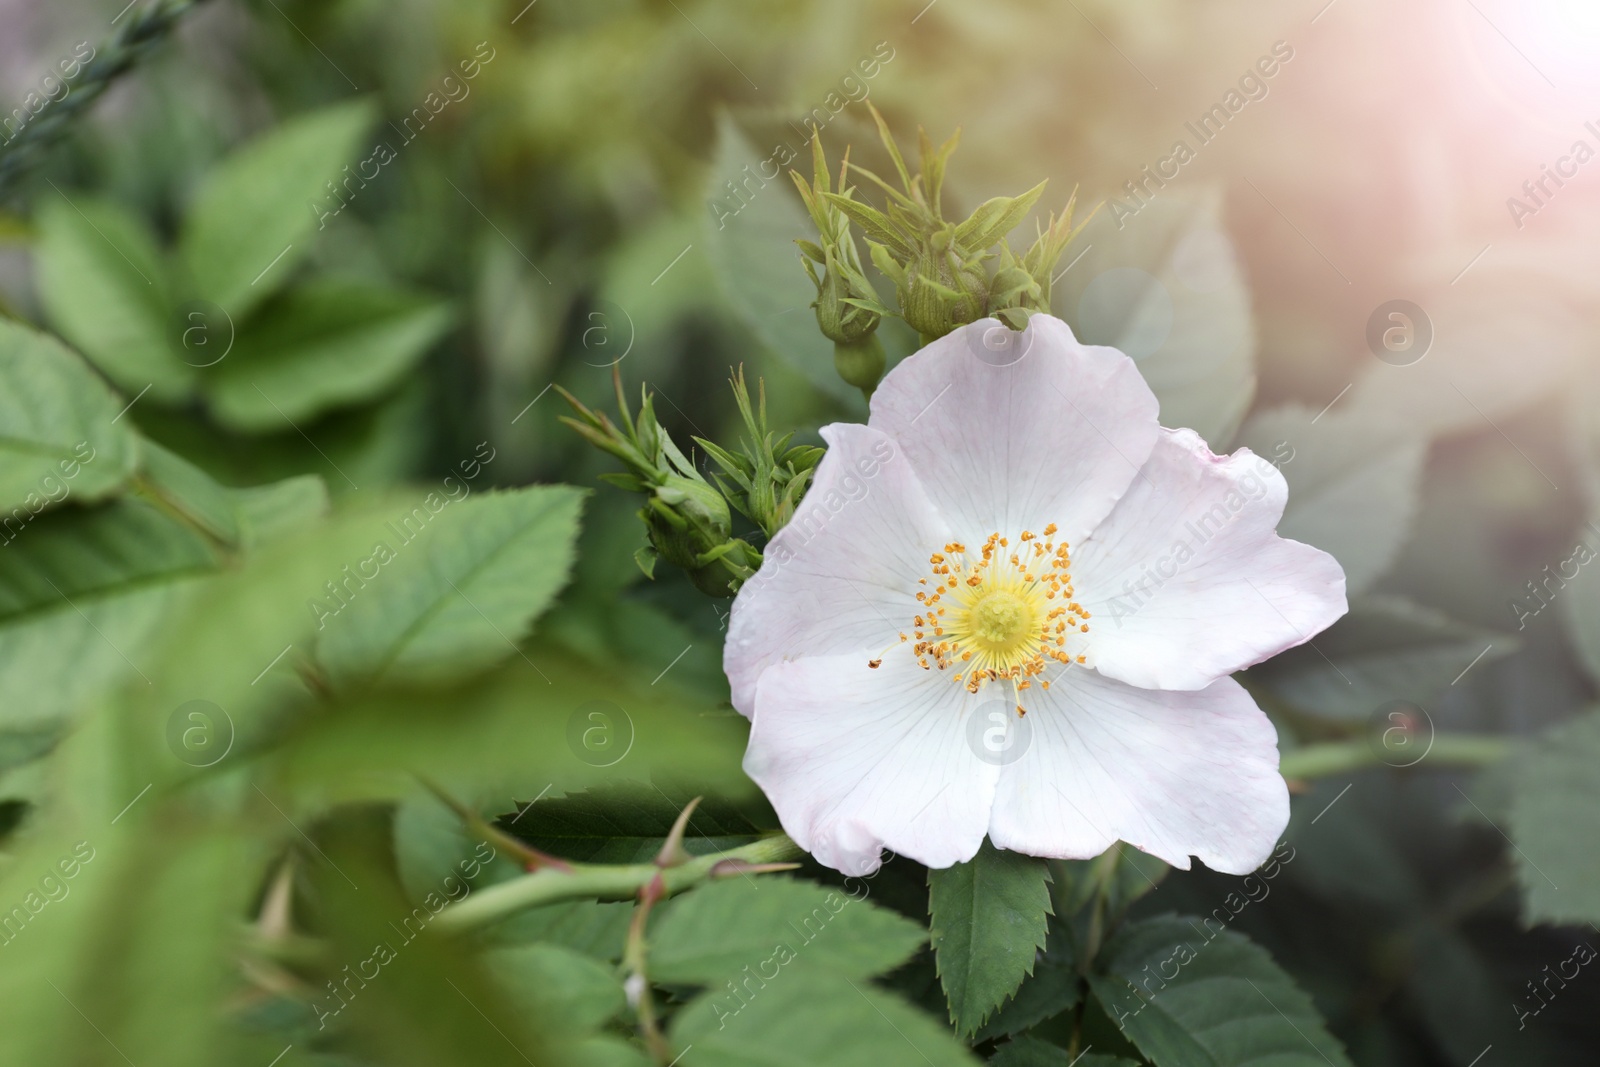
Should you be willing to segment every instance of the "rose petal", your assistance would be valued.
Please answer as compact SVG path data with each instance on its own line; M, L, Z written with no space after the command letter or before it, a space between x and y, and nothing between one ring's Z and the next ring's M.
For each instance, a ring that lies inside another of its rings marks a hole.
M980 543L991 531L1012 535L1055 523L1069 543L1082 539L1109 513L1149 456L1157 435L1157 401L1130 358L1112 348L1080 345L1065 323L1048 315L1034 315L1023 335L1013 334L993 318L974 323L936 341L900 363L882 382L872 398L870 424L902 444L935 506L947 516L962 540ZM987 334L1007 343L996 356L983 343Z
M859 656L818 657L774 665L762 674L744 769L770 799L787 833L821 863L850 875L875 871L884 847L935 868L971 860L984 838L999 768L981 760L967 743L965 711L978 699L939 672L924 671L904 652L872 670Z
M1100 673L1145 688L1194 690L1310 639L1347 611L1343 570L1330 554L1274 533L1287 499L1287 486L1276 468L1245 449L1220 458L1191 430L1164 430L1141 474L1104 522L1072 555L1077 598L1092 614L1085 650Z
M883 433L858 424L833 424L820 431L830 447L819 465L814 482L791 521L768 543L759 573L742 587L733 604L723 662L737 710L752 716L758 680L768 665L805 656L855 652L862 666L910 628L918 607L914 599L919 579L928 575L928 556L951 538L948 528L932 507L901 447Z
M1268 857L1290 817L1287 787L1279 773L1275 728L1238 683L1226 678L1194 692L1141 690L1083 669L1069 669L1045 693L1032 688L1023 694L1033 735L1023 755L1002 768L988 831L995 845L1037 856L1082 859L1098 856L1119 839L1185 870L1193 854L1214 870L1245 875Z

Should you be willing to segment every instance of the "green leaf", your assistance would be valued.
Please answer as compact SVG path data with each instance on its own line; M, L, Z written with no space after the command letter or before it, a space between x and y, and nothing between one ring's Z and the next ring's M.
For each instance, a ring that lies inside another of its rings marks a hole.
M1344 568L1349 594L1364 592L1391 566L1403 545L1415 514L1428 444L1410 426L1371 412L1335 408L1319 413L1301 405L1288 405L1256 414L1240 432L1238 442L1278 466L1289 487L1288 505L1277 529L1281 536L1308 543L1331 553Z
M972 861L941 870L929 870L930 933L952 1022L962 1035L975 1034L1000 1004L1013 994L1033 970L1038 951L1045 946L1048 917L1052 914L1049 869L1043 860L996 848L986 840Z
M313 812L338 803L402 799L419 791L418 773L480 810L482 798L531 798L548 788L552 793L587 788L606 781L662 773L698 778L706 788L736 794L751 787L738 766L748 733L742 717L709 715L707 706L684 701L663 685L650 687L651 675L614 662L599 664L574 656L570 650L531 643L496 670L456 687L364 691L295 723L273 761L285 787ZM606 708L614 745L598 755L576 736L592 707Z
M178 357L168 333L175 323L166 265L153 237L141 221L110 203L83 199L68 202L64 197L46 199L39 214L38 277L41 302L54 327L130 395L149 387L151 399L178 402L192 394L195 371Z
M1192 427L1217 450L1232 436L1254 397L1256 335L1248 289L1230 241L1222 231L1220 198L1211 195L1189 196L1167 192L1120 228L1109 211L1100 211L1068 249L1051 290L1051 305L1072 327L1080 342L1115 346L1132 357L1159 400L1161 421L1167 427Z
M1039 956L1032 976L1025 980L1014 996L992 1015L975 1037L977 1043L1019 1033L1075 1007L1082 997L1082 986L1069 936L1052 924L1048 949Z
M669 1034L677 1056L693 1046L692 1061L699 1067L794 1067L801 1064L826 1064L830 1067L882 1067L886 1064L917 1064L921 1067L967 1067L978 1062L969 1051L926 1014L866 982L828 971L785 968L773 980L749 979L739 992L711 991L692 1002L674 1018Z
M955 239L966 247L973 250L987 249L1001 239L1019 224L1041 196L1047 183L1042 182L1018 197L994 197L979 205L967 219L955 228Z
M634 907L632 902L569 901L528 909L509 918L492 929L490 936L500 943L518 943L535 942L560 946L597 959L614 961L620 959Z
M264 1035L248 1036L228 1021L225 1000L241 988L236 952L241 920L247 917L266 855L260 841L236 821L216 818L213 804L198 805L157 788L140 797L151 781L133 750L143 750L116 715L94 714L51 759L53 800L7 850L11 854L0 881L8 922L0 989L9 1010L28 1023L0 1028L0 1062L165 1063L183 1067L268 1060L283 1047Z
M663 905L651 931L650 976L658 982L707 985L720 991L726 983L798 969L824 971L842 978L864 979L896 967L926 942L926 934L917 924L844 891L783 877L737 877L711 882Z
M492 950L484 956L491 973L500 979L513 1005L534 1009L544 1031L561 1036L575 1036L597 1029L626 1008L623 987L614 970L570 949L550 945L537 944Z
M0 529L9 542L45 508L68 497L81 504L100 499L121 489L137 463L137 441L127 424L115 422L124 405L78 357L51 338L10 321L0 320L0 513Z
M1600 714L1589 712L1547 733L1524 754L1517 756L1510 770L1512 791L1508 831L1514 844L1513 858L1524 895L1524 910L1528 921L1565 924L1600 923L1600 851L1592 846L1600 837L1600 778L1594 771L1600 764Z
M156 668L147 653L153 639L195 580L213 572L219 561L203 537L140 500L124 499L89 509L68 509L45 517L0 553L0 720L7 726L58 721L125 678L138 679Z
M261 487L228 490L240 528L241 545L248 551L298 531L328 515L330 504L327 485L320 476L308 474L293 477Z
M399 510L375 535L375 544L365 555L327 577L333 591L320 591L318 659L335 685L407 680L444 681L468 676L518 653L515 646L568 577L583 492L565 487L533 487L455 500L435 490L421 497L410 511Z
M218 420L246 433L285 429L286 425L314 418L330 408L367 400L389 388L419 360L451 324L454 315L446 304L402 291L353 282L323 281L290 291L265 309L237 339L234 350L204 382L204 389Z
M196 294L221 306L238 327L254 307L278 288L306 253L322 223L315 205L332 206L326 183L338 178L343 167L356 164L362 135L374 118L371 102L358 99L292 118L237 150L206 176L189 211L180 249Z
M1403 598L1373 595L1353 601L1350 612L1317 638L1315 650L1306 645L1290 650L1251 670L1254 676L1298 710L1342 720L1363 719L1391 701L1402 700L1428 705L1481 655L1486 660L1510 654L1520 645L1515 637L1469 626Z
M810 309L817 292L800 264L793 240L812 235L812 224L781 175L763 185L750 178L765 157L725 113L718 117L718 141L707 193L712 209L706 232L707 255L733 309L760 341L801 372L814 386L855 410L863 410L859 391L842 380L835 371L833 345L820 331ZM728 191L729 180L742 189L747 182L750 187L742 200Z
M517 812L501 818L501 826L543 851L581 863L646 863L657 855L677 817L694 795L680 789L630 781L519 806ZM771 825L757 825L742 808L718 797L704 797L691 815L683 842L692 855L722 852L748 844L777 829L773 818Z
M1075 1057L1063 1048L1035 1038L1024 1037L1005 1043L988 1062L993 1067L1139 1067L1135 1062L1119 1057L1087 1052Z
M1210 931L1194 920L1168 915L1126 926L1104 949L1108 973L1089 976L1092 992L1111 1019L1156 1067L1331 1067L1351 1067L1339 1042L1328 1034L1311 1001L1265 951L1241 935L1227 930Z
M217 540L232 545L240 543L242 534L234 500L227 489L217 483L206 473L176 454L150 441L143 443L143 479L157 497Z

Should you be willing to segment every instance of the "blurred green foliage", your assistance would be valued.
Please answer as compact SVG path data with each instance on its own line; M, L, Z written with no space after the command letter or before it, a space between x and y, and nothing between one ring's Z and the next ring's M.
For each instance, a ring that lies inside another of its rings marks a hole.
M628 902L557 899L462 935L431 925L449 902L534 877L509 841L579 865L650 864L693 796L687 849L701 858L769 844L777 822L738 768L746 725L727 706L719 656L726 609L675 568L640 571L647 535L625 493L592 485L615 468L558 422L556 385L593 409L610 402L612 372L651 391L660 434L698 443L669 474L730 497L714 533L757 554L794 498L752 492L760 471L803 489L822 423L866 413L807 308L819 296L793 241L818 237L784 170L819 128L827 156L893 172L862 101L870 97L895 129L964 130L941 190L948 218L1046 179L1101 204L1278 37L1305 49L1305 11L1179 5L678 0L229 2L206 4L102 71L116 91L0 156L10 192L0 295L0 987L3 1063L644 1064L660 1049L639 1038ZM1085 340L1124 348L1160 397L1164 423L1196 427L1217 451L1245 444L1281 468L1291 492L1281 531L1335 553L1351 579L1353 613L1316 642L1245 675L1292 757L1341 741L1361 757L1297 785L1287 858L1252 884L1116 851L1082 864L993 855L936 875L898 858L869 880L733 871L656 908L644 955L662 1043L685 1063L1391 1064L1586 1063L1599 1040L1587 975L1545 984L1600 922L1594 688L1600 677L1600 582L1578 560L1598 543L1594 289L1568 239L1530 233L1521 251L1456 274L1482 242L1418 225L1407 160L1302 58L1286 65L1264 104L1125 223L1100 210L1037 294ZM1370 308L1402 291L1426 305L1439 341L1410 367L1379 362L1363 340ZM1530 740L1490 769L1426 756L1434 732ZM101 40L106 21L62 4L54 33ZM915 331L885 316L876 331L891 362L915 348ZM765 392L760 418L725 385L734 366ZM1318 31L1391 40L1355 13ZM1324 137L1367 170L1326 174ZM1137 1007L1147 963L1175 987ZM477 815L465 825L423 779ZM1403 113L1433 120L1426 92Z

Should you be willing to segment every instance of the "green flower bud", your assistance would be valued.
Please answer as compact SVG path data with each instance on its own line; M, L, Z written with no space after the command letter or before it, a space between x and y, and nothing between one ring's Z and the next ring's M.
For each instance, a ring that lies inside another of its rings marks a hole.
M904 287L899 290L902 317L927 341L944 336L958 327L982 318L986 313L989 282L982 270L954 263L950 253L920 252L906 264Z
M875 333L870 333L855 342L846 343L835 340L834 357L836 370L844 381L861 389L868 399L883 376L886 366L886 354L882 344Z

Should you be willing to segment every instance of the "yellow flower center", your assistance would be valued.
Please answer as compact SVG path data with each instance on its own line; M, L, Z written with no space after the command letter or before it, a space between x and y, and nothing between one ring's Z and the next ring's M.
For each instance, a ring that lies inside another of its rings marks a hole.
M1023 530L1015 547L998 532L991 534L977 554L955 541L930 556L931 575L919 581L925 588L916 595L923 610L914 616L911 636L900 634L900 642L912 642L914 653L923 669L954 670L953 679L975 694L987 682L1004 681L1010 685L1019 715L1025 714L1019 693L1036 683L1048 690L1051 680L1042 677L1050 664L1084 663L1086 656L1066 651L1070 635L1088 633L1090 613L1074 600L1068 545L1051 540L1057 529L1053 523L1045 527L1042 536Z

